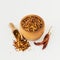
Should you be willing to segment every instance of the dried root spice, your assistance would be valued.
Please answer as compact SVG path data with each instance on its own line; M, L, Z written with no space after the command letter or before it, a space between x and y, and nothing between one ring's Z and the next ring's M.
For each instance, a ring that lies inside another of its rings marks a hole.
M22 18L21 25L22 26L24 30L31 32L37 31L38 29L42 28L44 23L43 23L42 19L39 18L41 17L34 15L30 15L26 16L23 20Z
M16 49L20 51L21 49L23 51L29 48L30 46L29 42L27 41L28 40L23 37L25 36L21 36L19 32L11 22L10 24L10 28L11 28L16 39L17 40L14 40L13 44Z

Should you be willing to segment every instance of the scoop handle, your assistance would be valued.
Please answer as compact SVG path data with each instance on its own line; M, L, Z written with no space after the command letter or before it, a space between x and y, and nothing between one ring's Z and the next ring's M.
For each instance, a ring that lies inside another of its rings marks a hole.
M18 35L19 36L21 37L19 32L17 28L15 27L13 23L10 23L9 25L16 39L17 39Z

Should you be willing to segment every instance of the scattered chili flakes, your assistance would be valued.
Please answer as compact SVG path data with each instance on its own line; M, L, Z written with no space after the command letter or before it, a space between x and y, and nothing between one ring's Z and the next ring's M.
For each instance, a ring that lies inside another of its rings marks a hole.
M16 49L20 51L20 50L24 51L25 50L29 48L27 47L30 47L29 41L28 43L27 40L24 38L23 37L20 41L19 36L20 38L19 34L16 40L15 40L13 45L14 45Z

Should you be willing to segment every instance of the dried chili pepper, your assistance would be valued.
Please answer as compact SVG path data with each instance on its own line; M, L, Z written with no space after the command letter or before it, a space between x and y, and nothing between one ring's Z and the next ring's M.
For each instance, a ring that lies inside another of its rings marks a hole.
M48 43L50 36L50 31L51 27L49 30L49 31L45 36L42 42L36 42L38 43L34 42L35 45L40 46L38 45L43 45L43 48L41 49L45 49Z
M41 49L45 49L48 43L50 37L49 33L45 35L47 36L44 37L44 41L45 40L43 44L43 48Z

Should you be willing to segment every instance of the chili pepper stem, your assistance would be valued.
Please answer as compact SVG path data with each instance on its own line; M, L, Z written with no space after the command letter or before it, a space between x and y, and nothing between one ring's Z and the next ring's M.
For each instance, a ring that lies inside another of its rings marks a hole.
M52 26L51 26L47 34L51 35L51 32L50 32L52 28Z

